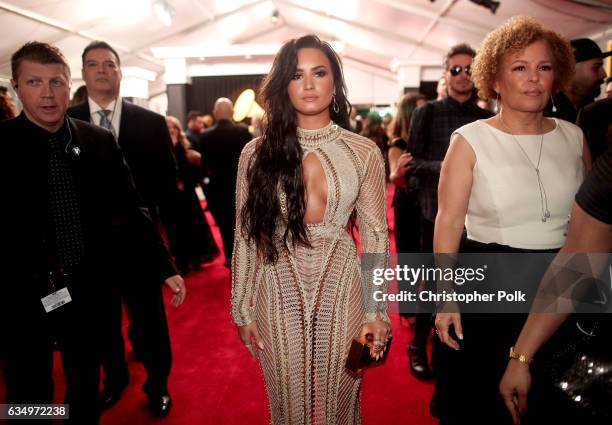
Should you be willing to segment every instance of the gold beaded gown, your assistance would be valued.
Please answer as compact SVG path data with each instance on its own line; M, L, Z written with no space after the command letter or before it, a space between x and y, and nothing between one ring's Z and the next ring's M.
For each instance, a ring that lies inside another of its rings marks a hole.
M386 304L373 301L371 283L362 285L360 265L355 243L348 229L351 214L356 210L363 253L379 253L382 260L388 252L388 236L385 195L385 166L380 150L372 141L345 130L331 122L325 128L314 130L297 129L297 136L305 157L313 153L322 165L328 187L327 205L322 223L306 224L311 248L300 245L286 247L282 241L286 220L286 210L283 193L279 193L281 215L275 236L278 260L272 264L264 263L253 244L242 234L240 212L247 196L247 170L259 139L249 143L242 152L238 168L236 233L232 266L232 315L236 325L243 326L255 320L264 345L260 358L269 401L272 424L361 424L359 401L360 377L351 374L344 368L351 341L359 332L362 324L378 319L387 321Z

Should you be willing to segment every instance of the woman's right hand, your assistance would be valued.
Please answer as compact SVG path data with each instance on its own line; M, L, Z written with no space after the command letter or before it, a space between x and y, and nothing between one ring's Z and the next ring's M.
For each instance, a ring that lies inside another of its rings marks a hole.
M258 334L257 323L256 321L253 321L248 324L244 326L237 326L240 338L245 346L251 354L254 359L258 359L258 350L263 350L264 348L263 342Z
M456 334L459 340L463 340L463 334L461 322L461 313L445 313L441 312L436 314L435 325L437 334L442 342L451 348L458 350L460 349L459 344L450 336L449 331L450 325L453 325Z

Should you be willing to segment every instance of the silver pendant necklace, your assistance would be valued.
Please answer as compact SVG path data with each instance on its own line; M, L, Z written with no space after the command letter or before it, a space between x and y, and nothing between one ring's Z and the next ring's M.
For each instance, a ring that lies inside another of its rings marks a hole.
M500 122L504 128L512 137L512 138L521 151L524 156L533 168L536 174L539 190L541 201L541 218L542 222L546 222L551 216L548 206L547 194L540 174L540 166L542 154L544 134L541 132L539 153L537 163L535 165L515 136L504 122L500 111L499 118Z

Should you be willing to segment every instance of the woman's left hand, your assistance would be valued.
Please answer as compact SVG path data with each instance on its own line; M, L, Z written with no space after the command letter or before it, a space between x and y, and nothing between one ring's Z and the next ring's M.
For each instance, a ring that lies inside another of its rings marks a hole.
M405 152L399 157L397 167L398 168L397 172L403 176L408 171L410 162L414 159L411 154L412 153Z
M511 415L515 425L520 424L520 417L526 413L527 409L527 398L531 385L531 374L528 365L519 362L515 360L510 360L500 383L499 389L505 404Z
M387 322L380 320L375 320L375 321L363 324L359 336L365 336L371 333L373 342L370 348L370 353L371 357L377 360L382 357L383 353L387 348L387 343L391 335L391 325Z
M406 186L405 175L409 168L409 164L414 159L410 153L404 153L397 159L397 163L390 176L391 182L397 187L405 188Z

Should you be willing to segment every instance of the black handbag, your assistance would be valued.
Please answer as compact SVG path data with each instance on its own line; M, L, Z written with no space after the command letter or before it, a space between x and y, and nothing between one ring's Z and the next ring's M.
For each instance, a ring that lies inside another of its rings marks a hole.
M574 409L582 410L585 415L593 419L595 423L612 423L612 359L610 318L605 315L598 318L585 315L572 315L568 320L561 335L557 338L553 349L549 349L542 359L539 355L538 360L542 365L540 376L548 385L553 385L557 392L564 395L565 401Z

